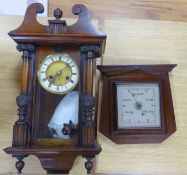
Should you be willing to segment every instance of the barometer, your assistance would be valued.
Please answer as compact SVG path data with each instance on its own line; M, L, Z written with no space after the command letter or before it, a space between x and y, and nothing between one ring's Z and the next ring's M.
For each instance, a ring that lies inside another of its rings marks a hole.
M141 143L160 143L176 131L175 117L174 112L169 77L169 72L177 65L167 65L99 65L98 68L102 74L103 87L101 107L100 126L100 132L113 141L118 144Z

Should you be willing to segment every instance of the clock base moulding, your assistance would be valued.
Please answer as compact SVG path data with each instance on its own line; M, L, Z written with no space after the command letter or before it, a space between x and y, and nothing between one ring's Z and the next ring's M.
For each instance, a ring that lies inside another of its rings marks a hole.
M171 92L169 78L169 72L177 65L171 64L164 65L100 65L97 67L102 74L103 88L102 95L100 123L100 132L113 141L118 144L155 143L160 143L173 134L176 130L176 125ZM124 94L118 94L118 89L119 85L122 86L121 91ZM150 121L155 122L151 127ZM156 90L156 85L160 88ZM120 101L120 97L124 99ZM153 85L151 89L150 85ZM146 93L150 91L152 93Z
M82 155L83 158L86 158L85 167L87 171L88 174L90 174L93 167L93 164L92 159L101 152L102 149L101 149L100 145L96 145L98 146L94 148L85 148L79 147L81 148L75 147L61 147L57 148L31 147L9 147L4 149L4 151L8 154L12 154L12 156L17 158L16 167L18 171L19 174L22 173L22 169L23 169L25 164L23 160L23 159L29 155L34 155L39 158L40 161L43 168L44 169L46 170L48 174L64 174L64 173L68 174L74 163L75 158L78 156Z

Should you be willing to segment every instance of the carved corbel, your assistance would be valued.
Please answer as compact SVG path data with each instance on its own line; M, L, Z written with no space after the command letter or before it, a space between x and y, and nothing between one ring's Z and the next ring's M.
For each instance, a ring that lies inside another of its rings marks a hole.
M23 61L26 60L31 59L31 52L35 51L35 46L31 44L18 44L17 47L16 47L19 52L22 52L23 50L23 56L22 54Z
M84 54L87 59L92 59L100 57L100 47L97 45L82 45L81 48L81 53Z

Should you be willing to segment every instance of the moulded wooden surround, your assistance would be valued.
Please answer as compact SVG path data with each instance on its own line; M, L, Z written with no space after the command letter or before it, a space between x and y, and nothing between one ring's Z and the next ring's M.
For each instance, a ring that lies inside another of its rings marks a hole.
M111 66L103 65L96 67L101 71L103 84L102 97L100 123L100 132L113 141L118 144L146 143L159 143L163 141L172 134L176 131L176 128L174 112L171 93L169 78L169 72L177 65L173 65L117 65ZM117 125L117 103L116 86L119 82L120 84L127 83L153 83L155 82L160 84L160 107L161 123L161 127L157 128L133 128L119 129Z

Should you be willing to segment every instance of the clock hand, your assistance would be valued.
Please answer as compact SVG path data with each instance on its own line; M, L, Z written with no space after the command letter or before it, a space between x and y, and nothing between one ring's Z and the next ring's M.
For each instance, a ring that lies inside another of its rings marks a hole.
M139 103L135 97L135 95L131 90L130 92L136 103L137 104L135 105L140 105L140 101ZM142 116L146 115L145 114L141 108L143 107L139 106L138 106L138 110L140 110Z
M142 116L146 115L145 114L144 111L143 113L141 109Z
M69 67L67 66L65 67L59 71L57 72L55 76L57 77L61 75L62 73L62 71L63 73L65 69Z
M135 99L135 95L131 90L130 92L135 101L137 102L136 97Z
M56 73L52 79L51 78L50 83L54 83L57 77L58 77L63 73L66 68L68 68L68 66L65 67Z

